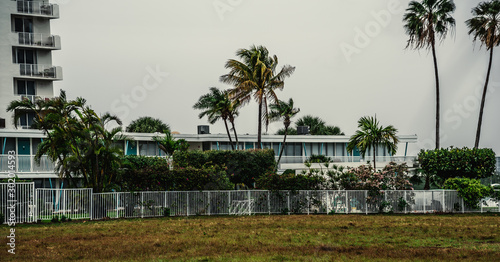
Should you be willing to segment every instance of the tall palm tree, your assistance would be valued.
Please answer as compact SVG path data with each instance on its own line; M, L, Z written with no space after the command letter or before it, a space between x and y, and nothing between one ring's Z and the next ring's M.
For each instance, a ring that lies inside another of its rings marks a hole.
M211 87L210 92L200 97L193 107L193 108L203 110L198 116L200 119L207 116L210 124L213 124L219 120L222 119L224 122L227 134L230 141L231 146L233 150L235 149L230 132L227 121L229 120L232 125L232 129L234 133L236 141L238 147L238 140L234 122L235 117L239 114L238 111L240 104L238 101L232 101L229 97L229 91L226 90L222 91L215 87Z
M270 104L270 110L269 117L271 121L277 121L281 119L283 120L284 128L285 126L285 131L283 140L283 144L280 151L277 163L277 167L278 166L285 146L288 129L291 123L291 118L300 112L300 108L294 108L294 102L291 97L288 102L283 101L279 100L276 104Z
M485 101L488 86L492 63L494 47L500 44L500 0L491 0L493 1L479 3L478 6L472 9L472 13L474 17L465 22L469 30L469 35L474 35L473 42L477 40L481 41L481 45L485 45L487 50L489 50L490 54L486 78L483 90L476 135L474 148L478 148L480 139L482 120Z
M258 103L258 135L257 148L261 148L262 121L267 127L269 123L268 112L268 104L276 103L278 99L275 91L284 89L284 79L290 76L296 68L288 65L283 66L281 70L277 73L278 59L276 55L271 57L267 49L263 46L257 46L253 45L248 49L240 49L235 53L242 61L231 59L226 62L225 68L230 69L229 73L221 76L220 81L224 83L233 85L235 87L230 92L231 97L235 100L245 104L249 102L253 97Z
M312 135L344 135L344 134L339 127L335 126L327 126L325 121L318 117L316 117L311 115L307 115L302 117L296 121L296 126L305 126L309 127L309 134Z
M420 49L422 48L431 49L433 57L435 78L436 94L436 149L440 148L440 138L439 134L440 124L440 94L438 66L435 47L436 41L438 37L442 42L451 28L452 32L455 26L455 20L451 15L455 9L455 3L451 0L422 0L421 2L413 1L410 2L403 19L404 25L406 32L410 37L407 44L407 48Z
M395 154L397 150L397 146L399 139L396 135L397 129L390 125L386 127L380 126L378 120L374 117L361 117L358 121L358 129L355 134L351 136L349 142L347 146L347 150L352 153L356 147L359 149L362 156L365 157L367 151L371 149L373 150L373 162L374 170L376 170L376 150L378 146L382 146L386 148L390 154Z
M162 120L153 118L148 116L144 116L146 117L141 117L133 121L127 126L126 130L127 132L148 133L165 133L170 132L170 128L168 124L165 124Z

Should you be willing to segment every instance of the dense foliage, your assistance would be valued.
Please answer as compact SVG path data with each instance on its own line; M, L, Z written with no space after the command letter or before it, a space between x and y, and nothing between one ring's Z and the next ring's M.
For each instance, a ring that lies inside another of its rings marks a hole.
M496 170L496 160L494 151L491 149L479 149L475 148L471 149L466 147L462 148L451 148L425 151L421 150L418 156L418 161L423 172L428 175L436 176L442 181L452 178L460 177L463 178L478 179L492 176Z
M124 168L120 185L121 191L161 191L168 190L173 191L196 190L229 190L235 187L230 181L226 173L226 168L222 166L207 164L200 167L201 168L190 167L174 169L170 169L169 164L165 158L155 157L133 156L126 156L124 159Z
M270 149L266 149L264 150L248 150L228 151L224 150L216 151L191 151L183 152L179 151L174 153L173 158L176 168L185 168L190 167L197 168L201 168L209 163L220 166L224 166L228 169L226 171L231 182L235 184L243 184L253 189L256 180L260 175L268 174L274 170L275 164L275 159L274 150Z
M479 180L475 179L463 178L451 178L446 180L444 184L444 188L447 189L457 190L459 196L463 198L465 205L471 208L479 208L480 202L484 198L492 196L494 192L492 187L489 187L481 184Z

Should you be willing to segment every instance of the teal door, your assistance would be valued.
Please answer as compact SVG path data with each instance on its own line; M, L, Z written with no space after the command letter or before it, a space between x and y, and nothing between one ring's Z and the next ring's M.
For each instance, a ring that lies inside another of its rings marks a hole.
M28 138L18 138L18 145L17 152L18 158L17 156L18 162L18 171L21 172L30 172L31 170L31 166L30 145L30 139Z
M254 148L253 143L246 142L245 145L245 149L253 149Z
M18 138L18 147L17 154L20 155L30 155L30 139L28 138Z

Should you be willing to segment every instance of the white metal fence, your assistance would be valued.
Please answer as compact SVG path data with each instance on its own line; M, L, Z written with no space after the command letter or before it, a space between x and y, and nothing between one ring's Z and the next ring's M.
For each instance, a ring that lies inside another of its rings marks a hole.
M37 221L36 216L35 187L33 182L29 183L0 183L0 213L4 218L4 220L0 222L5 223L31 223Z
M464 212L500 212L500 203L493 199L484 199L478 209L472 209L465 206L462 198L458 197L457 191L449 190L419 191L385 191L383 195L372 199L367 191L324 190L318 191L271 191L259 190L237 191L160 191L92 193L92 189L39 189L35 192L33 183L17 183L16 188L17 207L16 212L16 222L20 223L51 219L55 216L64 216L73 219L135 218L166 216L219 215L284 214L365 214L383 212L405 213ZM0 184L0 194L1 212L6 213L7 199L5 195L7 190L7 184Z

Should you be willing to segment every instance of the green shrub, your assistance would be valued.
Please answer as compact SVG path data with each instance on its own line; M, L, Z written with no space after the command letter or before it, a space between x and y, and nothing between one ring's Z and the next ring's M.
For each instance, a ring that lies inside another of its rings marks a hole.
M434 175L444 181L450 178L460 177L464 178L477 179L489 177L495 173L496 169L496 160L494 151L491 149L471 149L464 147L463 149L455 148L432 150L421 150L418 156L418 160L421 168L425 174Z
M233 150L235 151L225 150L175 152L173 156L174 164L176 168L185 168L190 167L197 168L201 168L208 163L212 163L213 165L226 166L226 171L232 184L243 184L251 188L253 188L256 179L262 175L273 171L275 166L275 159L274 150L270 149L264 149L262 150Z
M451 178L446 180L444 184L444 188L447 189L457 190L459 196L463 198L465 205L471 208L478 209L481 199L492 196L494 192L492 188L487 186L482 185L479 180L466 178Z
M257 187L261 189L272 190L290 190L294 191L301 190L318 190L322 189L326 179L324 177L316 175L292 174L284 174L280 175L273 173L266 174L268 175L260 176L257 180Z
M4 223L5 221L5 217L2 212L1 214L0 212L0 225Z
M66 222L67 221L67 217L64 215L62 215L60 221L62 222Z
M51 220L52 223L58 223L59 221L59 216L58 215L54 215Z

